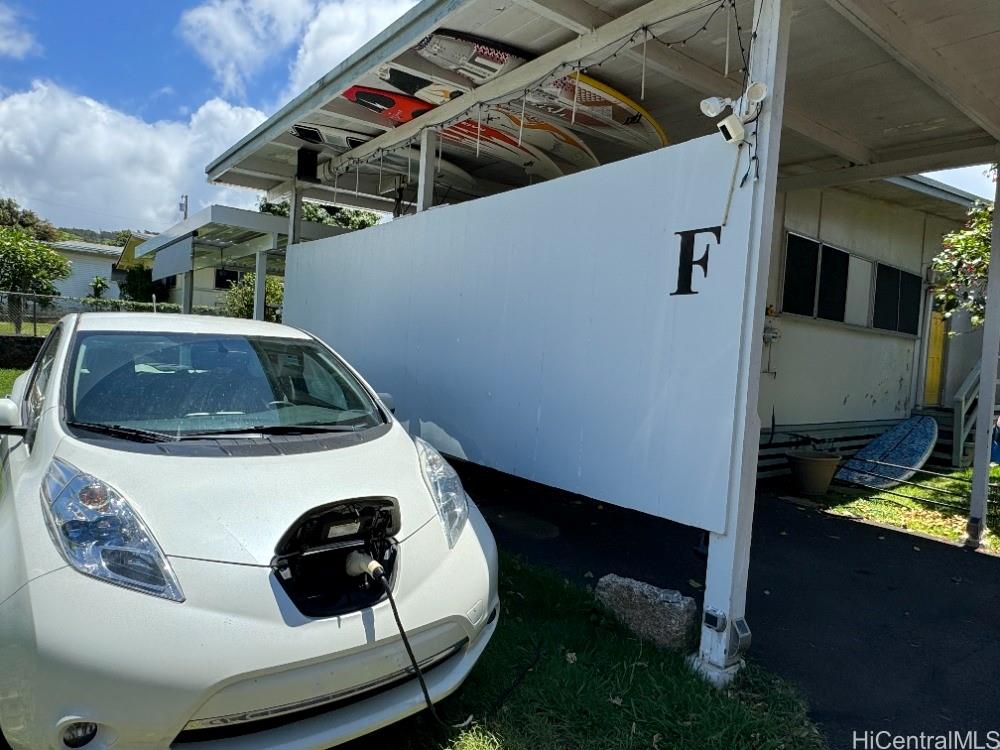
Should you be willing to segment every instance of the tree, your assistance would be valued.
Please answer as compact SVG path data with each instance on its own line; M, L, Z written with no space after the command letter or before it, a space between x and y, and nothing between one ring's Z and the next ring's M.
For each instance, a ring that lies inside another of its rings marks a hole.
M59 295L55 282L68 276L71 268L69 261L47 245L31 236L22 228L0 227L0 290L25 294ZM16 333L20 333L23 316L22 296L8 295L8 313L14 325Z
M983 323L985 312L986 284L991 249L994 208L992 204L977 202L970 211L965 228L946 234L943 239L943 248L932 261L932 267L939 277L935 298L938 308L947 318L960 309L969 312L971 324L975 327ZM991 170L996 181L996 166Z
M303 201L302 208L302 218L307 221L311 221L344 228L352 230L363 229L378 223L379 215L370 211L329 206ZM290 206L288 201L276 202L270 202L263 198L259 202L258 208L260 212L287 217L289 214Z
M140 302L151 302L154 294L161 303L169 297L169 291L164 281L153 281L151 268L138 267L127 268L125 278L119 281L119 291L121 299Z
M20 229L26 232L32 238L47 242L57 241L60 237L60 233L51 222L40 218L32 210L22 209L16 201L10 198L2 198L0 202L0 226Z
M227 316L249 319L253 317L253 309L255 274L251 273L244 273L238 281L231 283L230 289L223 295L221 306ZM280 322L280 309L283 303L283 282L279 277L268 276L265 280L265 319L274 322Z

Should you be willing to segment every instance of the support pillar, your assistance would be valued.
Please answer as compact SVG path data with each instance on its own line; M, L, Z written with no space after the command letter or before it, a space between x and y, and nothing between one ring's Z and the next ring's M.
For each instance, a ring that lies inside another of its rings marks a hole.
M416 208L418 212L431 208L434 204L434 189L435 161L440 137L436 130L429 128L421 131L420 144L420 156Z
M268 248L257 249L255 256L255 268L253 314L254 320L265 320L266 314L266 285ZM277 250L278 234L271 234L270 250Z
M302 188L297 180L293 180L291 190L289 197L289 220L288 239L287 246L289 247L299 242L301 235L302 203Z
M966 532L966 547L976 548L980 546L985 528L989 490L989 471L991 454L992 432L995 414L998 361L1000 357L1000 249L1000 224L995 217L993 222L991 253L988 273L981 356L981 369L978 406L977 410L972 494ZM1000 179L996 184L995 205L1000 202Z
M183 276L182 311L183 314L191 314L193 310L194 274L194 270L184 272Z
M760 428L758 402L766 293L771 255L790 16L788 0L755 0L753 28L757 29L750 60L750 81L766 83L768 94L756 123L756 155L759 161L759 178L747 188L752 190L749 248L750 256L743 309L733 457L734 463L730 477L726 533L710 533L703 618L699 651L691 660L693 666L716 686L727 685L742 664L741 655L749 645L750 633L744 617L755 494Z

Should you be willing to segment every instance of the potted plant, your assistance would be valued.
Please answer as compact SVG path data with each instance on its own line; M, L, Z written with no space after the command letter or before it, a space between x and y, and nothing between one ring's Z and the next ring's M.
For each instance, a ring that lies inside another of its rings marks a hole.
M842 456L836 452L825 447L821 442L808 437L809 447L797 448L786 453L793 479L799 492L806 495L825 495L840 464Z

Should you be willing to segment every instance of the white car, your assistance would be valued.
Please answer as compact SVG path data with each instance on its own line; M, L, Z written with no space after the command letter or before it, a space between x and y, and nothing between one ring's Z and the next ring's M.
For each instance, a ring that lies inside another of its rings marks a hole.
M180 748L191 742L207 750L328 748L424 709L426 700L391 608L397 608L432 702L459 688L498 626L497 555L492 533L451 467L429 444L411 437L367 384L328 347L306 333L276 324L203 316L104 313L67 316L52 330L32 368L17 379L11 399L0 399L0 728L15 750Z

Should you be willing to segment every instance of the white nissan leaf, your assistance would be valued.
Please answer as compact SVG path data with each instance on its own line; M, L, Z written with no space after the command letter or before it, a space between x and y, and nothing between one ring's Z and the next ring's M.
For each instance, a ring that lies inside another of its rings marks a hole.
M170 748L328 748L414 713L458 688L483 651L498 624L497 555L492 533L451 467L429 444L411 437L366 383L328 347L306 333L276 324L204 316L108 314L68 315L53 329L35 361L0 406L0 728L15 750Z

